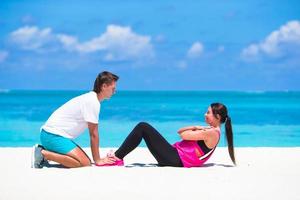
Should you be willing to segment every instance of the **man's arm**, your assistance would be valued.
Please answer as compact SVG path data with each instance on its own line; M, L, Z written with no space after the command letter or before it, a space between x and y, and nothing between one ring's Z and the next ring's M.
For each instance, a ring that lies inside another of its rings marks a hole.
M88 126L90 135L90 140L91 150L93 158L94 161L96 165L110 164L114 163L115 159L113 158L106 157L102 159L100 158L99 145L99 139L98 124L96 124L88 122Z
M98 124L96 124L88 122L88 126L90 135L90 143L92 155L94 162L96 163L100 162L100 158L99 145L99 137L98 128Z

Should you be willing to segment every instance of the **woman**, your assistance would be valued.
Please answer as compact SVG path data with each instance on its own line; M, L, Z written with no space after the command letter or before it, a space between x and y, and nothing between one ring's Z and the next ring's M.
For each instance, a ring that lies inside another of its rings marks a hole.
M233 135L232 131L231 120L228 114L226 106L220 103L214 103L209 106L207 111L205 114L205 120L208 125L207 127L197 126L191 126L182 128L177 131L182 139L182 141L178 142L173 145L169 144L161 134L148 123L142 122L137 125L127 137L119 149L113 154L108 155L108 157L112 157L117 160L113 164L99 165L97 166L109 166L116 165L123 166L123 158L140 144L141 140L144 139L148 148L160 166L187 167L198 167L204 164L210 157L214 151L220 139L220 127L222 123L225 123L226 135L229 154L233 163L235 164L234 148L233 143Z

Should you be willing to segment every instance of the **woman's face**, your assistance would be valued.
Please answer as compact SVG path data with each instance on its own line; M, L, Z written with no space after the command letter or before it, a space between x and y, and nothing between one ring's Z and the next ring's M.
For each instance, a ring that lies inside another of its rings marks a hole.
M205 114L205 120L207 124L211 125L216 124L217 121L218 123L218 120L213 114L211 107L209 106L206 113Z

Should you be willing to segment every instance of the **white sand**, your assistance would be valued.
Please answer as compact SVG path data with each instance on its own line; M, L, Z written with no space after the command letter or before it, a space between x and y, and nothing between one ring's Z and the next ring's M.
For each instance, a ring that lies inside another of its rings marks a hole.
M197 168L151 167L135 165L131 167L90 167L75 169L47 168L39 169L30 169L31 148L0 148L1 163L0 168L0 200L25 200L55 200L59 199L68 200L90 200L95 199L99 200L118 199L151 199L156 200L163 199L167 200L182 199L199 199L203 200L214 199L242 200L247 199L255 200L264 199L281 200L285 199L292 200L300 199L300 148L236 148L237 167L229 167L231 163L226 148L218 148L205 167ZM125 160L125 166L134 163L156 163L147 149L139 148L127 156ZM101 154L105 155L108 149L102 149ZM89 155L91 150L85 149Z

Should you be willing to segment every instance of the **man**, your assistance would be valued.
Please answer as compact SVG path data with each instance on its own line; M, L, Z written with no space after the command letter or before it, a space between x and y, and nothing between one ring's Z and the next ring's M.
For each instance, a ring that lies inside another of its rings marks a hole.
M36 145L33 147L32 160L32 168L42 168L43 166L48 164L48 161L54 161L66 167L71 168L89 166L91 165L91 161L87 155L73 140L75 138L82 134L87 127L89 129L91 150L94 164L99 166L113 164L116 160L110 157L100 158L98 125L101 102L105 99L109 99L115 92L116 87L116 83L119 77L109 72L104 71L98 75L94 83L94 90L72 99L60 107L51 115L47 121L41 128L41 145Z

